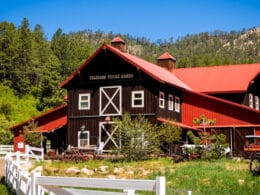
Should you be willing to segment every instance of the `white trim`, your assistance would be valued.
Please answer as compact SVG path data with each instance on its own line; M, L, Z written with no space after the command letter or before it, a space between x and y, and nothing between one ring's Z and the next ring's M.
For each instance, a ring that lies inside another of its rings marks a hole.
M174 109L174 96L171 94L169 94L168 97L168 110L173 111Z
M99 115L102 116L110 116L121 115L122 113L122 87L120 86L107 86L105 87L100 87L100 92L99 111ZM109 105L112 105L116 111L116 113L105 113L105 112ZM116 90L112 96L110 98L109 96L104 89L112 89L110 88L115 88ZM102 95L104 95L107 99L108 101L106 105L102 107ZM118 94L119 96L119 104L118 106L114 104L113 100Z
M165 108L165 93L161 91L159 91L159 107L161 108Z
M180 112L180 97L176 96L175 97L175 112Z
M78 109L81 110L89 110L90 108L91 99L89 98L91 98L90 93L79 93L78 104ZM89 104L85 107L82 107L82 104L80 103L86 103ZM87 97L87 100L82 100L82 97Z
M82 131L78 131L78 148L83 148L89 146L90 136L90 132L88 131L84 131L82 132L87 134L87 139L80 139L80 134L81 136ZM87 145L81 146L81 145L80 141L83 140L81 141L86 140L87 141Z
M131 106L134 108L140 108L144 107L144 92L143 90L139 90L137 91L132 91L132 97ZM139 101L137 100L141 101L141 102L140 106L139 104L135 104L135 101ZM137 96L134 96L138 94L140 94L141 97L135 97Z

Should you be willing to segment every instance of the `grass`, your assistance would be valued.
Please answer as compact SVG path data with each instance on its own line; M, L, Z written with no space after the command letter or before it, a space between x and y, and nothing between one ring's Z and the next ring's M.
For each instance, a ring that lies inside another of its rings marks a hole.
M4 177L2 177L4 176L0 177L0 194L3 195L15 195L15 193L9 188L5 185Z
M206 162L198 161L190 162L177 168L173 173L166 171L167 185L167 194L180 194L180 191L186 190L191 190L193 194L249 194L251 195L256 194L260 194L260 177L252 177L249 171L248 167L248 163L242 162L237 162L226 160L219 160L221 161L210 162Z
M107 177L112 176L116 178L153 179L159 175L166 176L167 186L167 194L172 195L176 194L180 195L184 194L186 195L188 190L191 190L193 195L214 194L228 194L232 195L239 194L245 194L256 195L260 194L260 177L253 177L249 171L249 161L237 161L229 159L223 159L211 162L207 161L193 161L178 163L173 163L172 159L164 158L137 162L121 162L123 161L115 162L106 160L98 161L92 160L79 163L72 163L56 161L39 163L35 164L43 166L43 175L90 177ZM76 174L78 175L67 174L66 171L69 167L78 167L79 169L86 168L92 171L92 175L87 175L83 173ZM99 170L99 166L107 166L107 171L103 172ZM140 192L140 194L154 194L149 192Z

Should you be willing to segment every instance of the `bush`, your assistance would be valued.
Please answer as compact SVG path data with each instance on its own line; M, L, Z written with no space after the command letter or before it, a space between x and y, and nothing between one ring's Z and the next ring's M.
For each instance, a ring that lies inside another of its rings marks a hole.
M117 143L121 143L121 147L115 150L119 153L123 154L127 161L135 160L140 160L147 159L151 153L158 152L159 148L159 136L157 132L157 127L149 122L144 116L138 116L132 119L129 114L124 114L121 120L118 118L114 119L115 124L118 126L115 136Z
M218 159L226 156L225 152L225 148L229 147L228 146L228 144L226 142L226 136L223 134L216 135L216 134L211 135L203 134L205 133L200 134L200 137L196 137L190 130L187 134L191 140L196 144L195 148L188 149L187 151L188 155L193 154L198 154L200 155L202 159L209 160L214 159ZM205 144L205 139L206 141L207 144ZM203 145L201 144L202 142L203 144Z

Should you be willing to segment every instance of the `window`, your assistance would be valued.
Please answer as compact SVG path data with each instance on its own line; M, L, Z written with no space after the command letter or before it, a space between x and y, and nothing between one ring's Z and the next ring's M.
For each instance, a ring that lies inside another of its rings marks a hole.
M174 102L173 95L169 94L168 99L168 109L171 111L173 111L174 107Z
M88 93L84 93L86 94L79 94L79 107L78 105L79 110L89 110L90 108L90 94Z
M144 107L144 91L132 91L132 107L136 108L139 107Z
M250 93L249 96L249 107L253 108L253 94Z
M164 92L161 92L160 90L159 95L159 106L160 108L164 108L165 106Z
M255 109L258 110L259 110L259 97L257 96L255 96Z
M175 96L175 112L180 112L180 98L177 96Z
M89 146L89 131L78 131L78 146L79 148L83 148Z

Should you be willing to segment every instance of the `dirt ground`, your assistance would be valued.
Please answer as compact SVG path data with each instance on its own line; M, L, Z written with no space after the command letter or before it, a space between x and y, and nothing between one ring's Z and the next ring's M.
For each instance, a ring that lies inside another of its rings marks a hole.
M5 172L4 173L5 166L5 162L4 158L0 158L0 177L3 176L4 176Z

